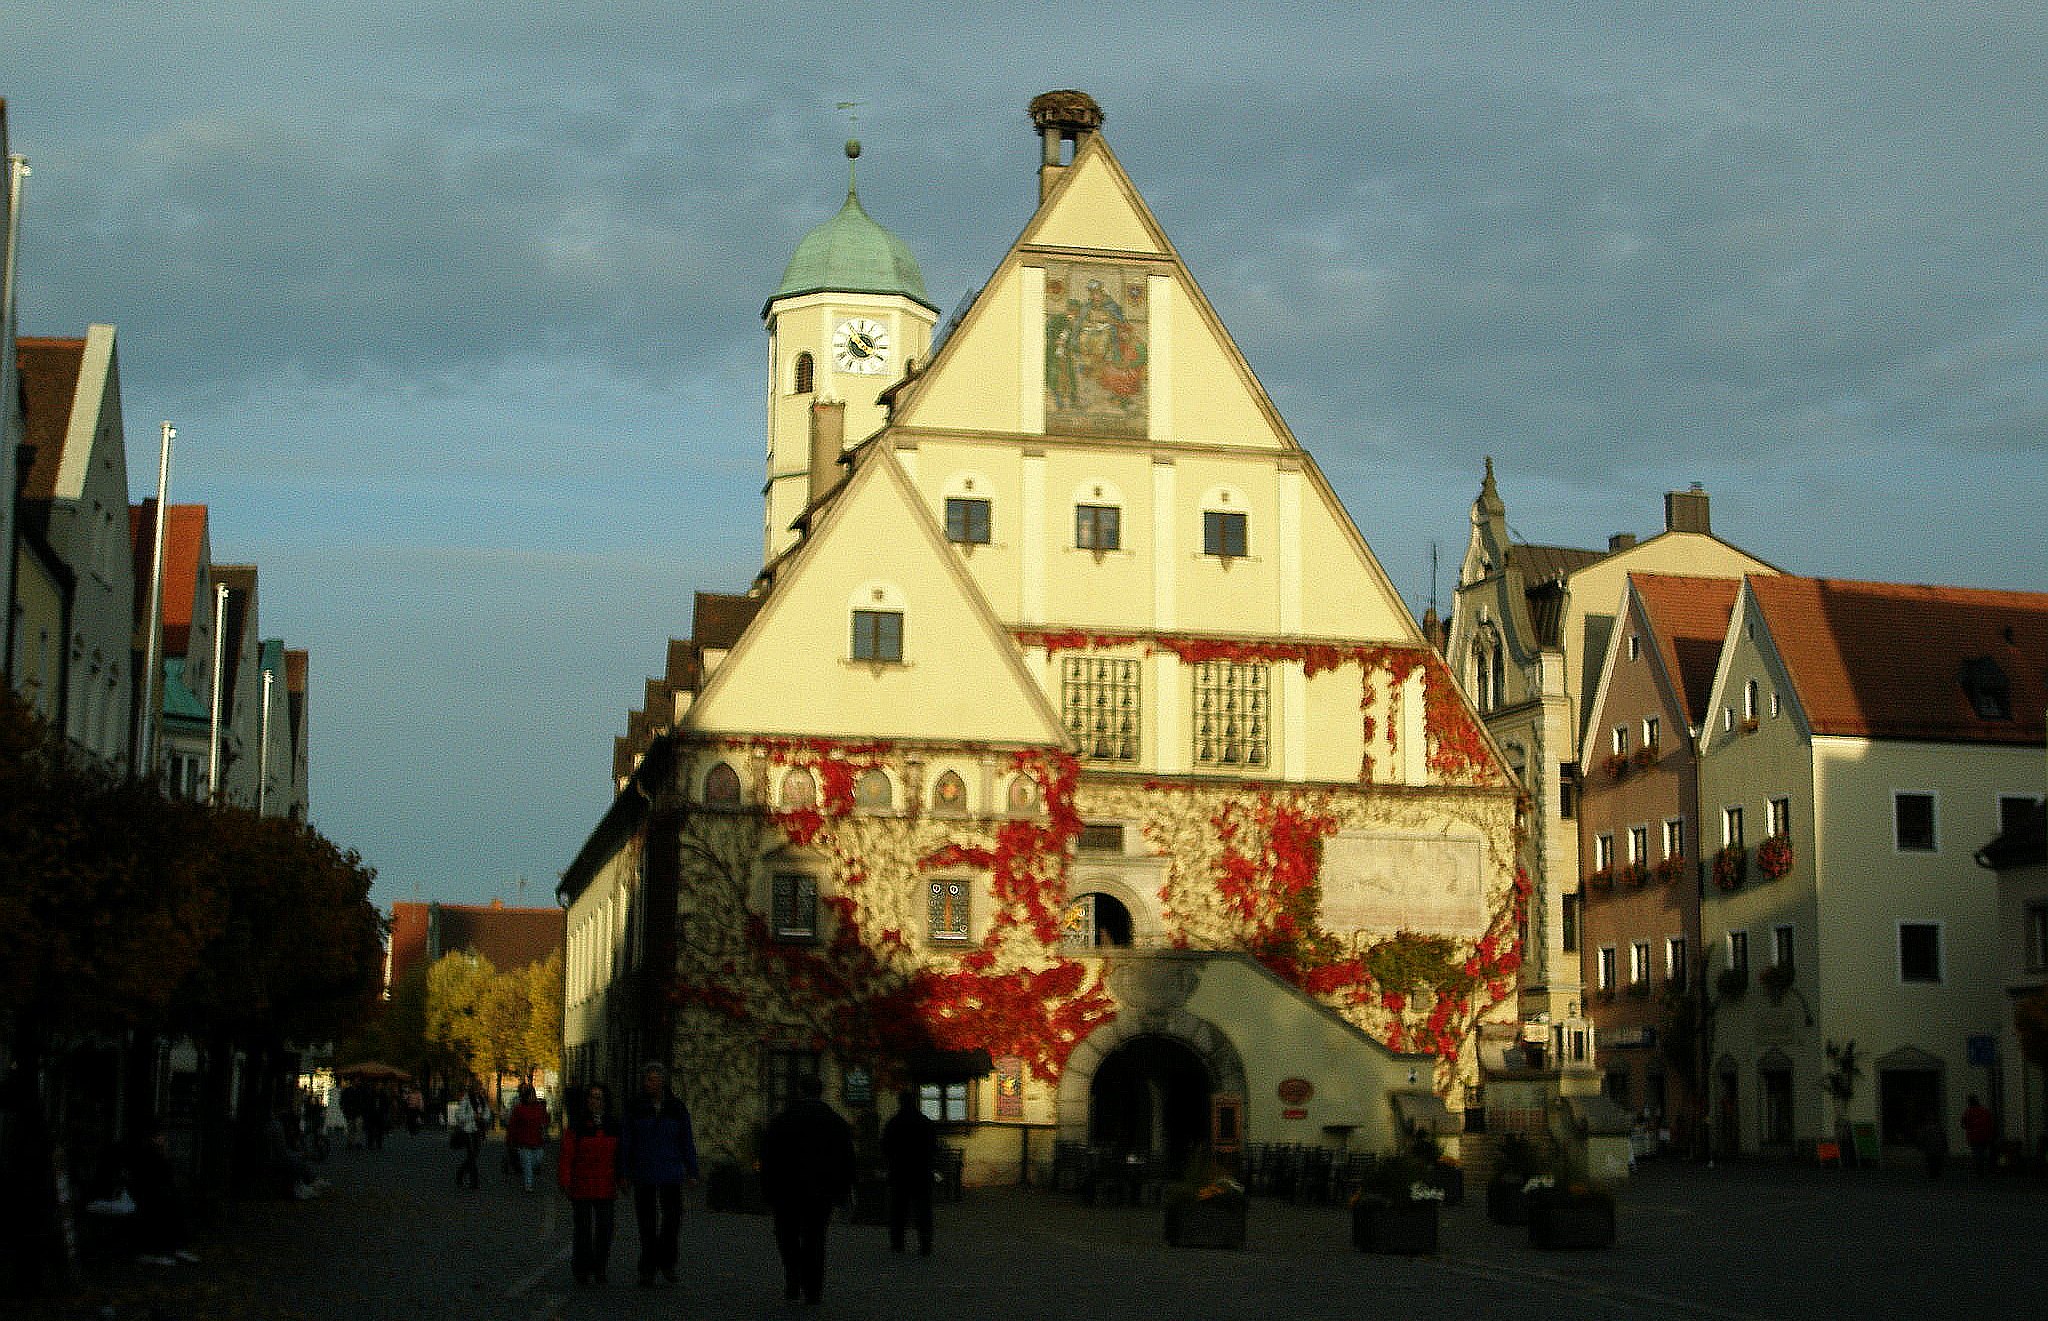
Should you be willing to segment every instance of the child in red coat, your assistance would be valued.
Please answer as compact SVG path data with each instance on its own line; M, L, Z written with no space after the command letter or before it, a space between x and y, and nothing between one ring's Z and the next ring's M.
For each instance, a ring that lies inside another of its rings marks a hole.
M558 1158L558 1182L572 1201L573 1219L572 1269L576 1284L603 1283L615 1228L614 1206L619 1180L619 1136L609 1111L607 1091L602 1084L593 1084L584 1092L583 1112L564 1128Z

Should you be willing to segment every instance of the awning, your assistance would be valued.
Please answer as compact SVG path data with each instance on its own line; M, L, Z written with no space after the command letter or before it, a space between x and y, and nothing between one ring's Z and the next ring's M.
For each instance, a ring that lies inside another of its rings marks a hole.
M952 1050L926 1049L911 1052L905 1062L911 1077L920 1082L963 1082L985 1077L993 1071L992 1057L986 1049Z
M1414 1133L1448 1134L1463 1131L1462 1119L1451 1114L1443 1098L1433 1093L1418 1093L1402 1092L1391 1095L1397 1115L1404 1130Z

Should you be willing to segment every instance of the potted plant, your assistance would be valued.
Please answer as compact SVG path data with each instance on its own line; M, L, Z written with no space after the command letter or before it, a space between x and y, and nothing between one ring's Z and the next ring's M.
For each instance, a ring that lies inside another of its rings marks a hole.
M1765 877L1772 880L1780 879L1791 871L1794 860L1792 845L1788 837L1781 835L1773 835L1761 842L1756 851L1756 861L1758 869Z
M1647 865L1638 859L1625 864L1620 873L1619 879L1621 883L1631 888L1640 888L1647 884L1649 874Z
M1657 760L1659 750L1656 744L1646 744L1634 753L1632 759L1634 766L1640 769L1647 769L1654 765Z
M1747 851L1741 844L1730 844L1717 852L1714 864L1714 879L1720 890L1731 891L1740 888L1746 878L1747 864Z
M1236 1249L1245 1245L1247 1196L1243 1185L1221 1172L1211 1172L1206 1178L1178 1183L1165 1201L1165 1241L1173 1247Z
M1746 969L1730 967L1718 974L1715 987L1723 999L1739 999L1745 994L1749 984L1749 976Z
M1681 857L1667 855L1654 866L1654 876L1657 881L1668 884L1678 879L1683 872L1684 863Z
M1446 1196L1445 1190L1429 1179L1430 1169L1412 1156L1398 1156L1377 1164L1371 1184L1352 1201L1352 1243L1358 1250L1391 1255L1430 1255L1437 1250L1440 1207Z
M1585 881L1586 886L1593 889L1602 890L1607 890L1612 888L1614 878L1612 870L1608 868L1599 868L1587 874Z
M1532 1189L1528 1195L1529 1239L1531 1246L1544 1249L1599 1248L1610 1247L1615 1243L1616 1212L1614 1199L1611 1194L1582 1180L1575 1180L1565 1185Z
M1626 775L1630 767L1629 757L1623 754L1616 753L1607 755L1602 764L1603 769L1610 779L1619 780Z
M1485 1189L1488 1218L1498 1224L1526 1225L1528 1221L1528 1193L1537 1188L1551 1186L1553 1179L1543 1168L1526 1136L1519 1133L1509 1133L1503 1137L1497 1152L1497 1166Z
M1426 1180L1444 1192L1444 1205L1453 1206L1462 1205L1465 1190L1463 1169L1455 1159L1445 1156L1436 1137L1432 1133L1418 1132L1411 1141L1410 1154L1424 1166Z

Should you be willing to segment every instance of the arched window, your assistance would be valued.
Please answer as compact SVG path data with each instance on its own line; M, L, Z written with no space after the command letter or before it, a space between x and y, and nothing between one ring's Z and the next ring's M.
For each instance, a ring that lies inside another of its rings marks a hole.
M803 769L793 769L784 776L780 788L780 805L787 809L799 809L813 807L816 802L816 782L810 771Z
M868 810L887 810L893 806L893 786L887 772L875 767L863 773L856 780L853 787L854 802L857 807Z
M967 808L966 786L963 779L956 771L948 770L938 777L934 787L932 798L934 812L943 815L963 815Z
M741 786L737 771L728 763L720 762L707 772L704 783L703 796L707 805L723 807L738 806L741 800Z
M814 361L810 352L800 352L795 359L793 393L802 394L812 393L814 389Z
M1007 799L1010 814L1019 816L1036 814L1039 807L1038 785L1028 776L1020 774L1012 778L1008 786Z

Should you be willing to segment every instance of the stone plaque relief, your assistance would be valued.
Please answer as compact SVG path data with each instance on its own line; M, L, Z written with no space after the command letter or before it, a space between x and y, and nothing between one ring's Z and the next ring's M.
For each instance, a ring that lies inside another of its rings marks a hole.
M1149 268L1111 263L1051 261L1045 263L1044 388L1045 431L1050 434L1146 437L1148 432L1150 325Z
M1483 841L1479 836L1446 836L1441 834L1373 832L1341 833L1325 840L1321 873L1323 926L1334 934L1345 935L1361 931L1385 933L1401 930L1475 938L1484 934L1487 924L1484 896Z

